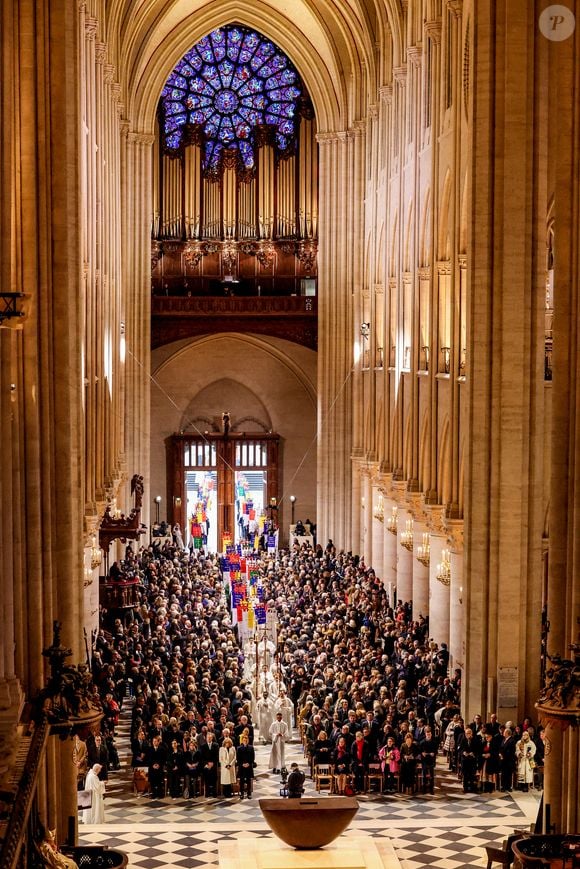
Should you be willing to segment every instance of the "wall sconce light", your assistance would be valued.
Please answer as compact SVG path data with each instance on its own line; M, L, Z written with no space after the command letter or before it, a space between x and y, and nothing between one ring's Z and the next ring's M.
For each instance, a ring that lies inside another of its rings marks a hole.
M397 535L398 509L396 505L392 507L391 515L387 521L387 529L392 535Z
M450 555L449 550L444 549L441 554L441 562L437 564L436 571L436 577L444 586L450 586L451 572Z
M291 524L294 525L295 523L295 508L296 496L292 495L290 495L291 511Z
M401 534L401 538L400 542L401 546L411 552L413 551L413 547L414 543L413 538L413 519L407 519L405 526L405 530Z
M160 506L162 499L160 495L157 495L154 500L155 504L156 512L156 524L158 525L160 522Z
M417 560L425 566L428 567L430 563L430 546L429 533L425 532L422 537L422 544L418 546L417 553Z

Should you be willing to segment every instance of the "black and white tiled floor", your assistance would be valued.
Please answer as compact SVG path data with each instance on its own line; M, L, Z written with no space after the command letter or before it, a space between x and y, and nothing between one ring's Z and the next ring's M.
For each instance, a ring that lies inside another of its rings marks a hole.
M111 775L105 809L107 824L100 826L79 826L79 840L85 844L107 844L125 851L129 856L129 866L136 869L218 867L218 843L238 839L248 840L273 837L259 810L258 798L279 796L279 777L267 769L269 747L257 747L258 766L252 799L241 801L237 798L158 800L133 796L128 758L122 755L123 769ZM448 774L442 759L437 772L435 796L373 795L359 797L360 809L344 836L388 838L394 847L402 869L484 867L486 863L485 845L502 842L514 829L527 829L536 818L538 793L476 795L464 794L456 777ZM296 760L304 767L301 745L294 743L287 746L286 764ZM313 782L306 780L306 795L315 793Z

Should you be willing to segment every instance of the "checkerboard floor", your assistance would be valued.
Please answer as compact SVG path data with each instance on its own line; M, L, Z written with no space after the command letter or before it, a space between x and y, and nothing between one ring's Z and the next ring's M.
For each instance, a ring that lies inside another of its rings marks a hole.
M257 746L257 775L251 800L217 798L173 799L154 800L133 795L128 756L121 755L122 770L111 774L105 807L107 824L100 826L79 826L79 841L85 844L107 844L129 854L129 866L137 869L218 866L218 843L229 840L273 837L259 810L259 798L279 796L280 778L267 769L269 746ZM482 867L486 865L485 845L500 842L515 829L527 829L535 821L539 794L465 794L455 776L449 773L442 758L438 764L435 795L360 795L360 809L344 836L370 836L390 839L402 869ZM296 741L286 747L286 764L296 761L305 769L301 746ZM315 795L314 783L306 779L306 795ZM119 742L125 743L121 732Z

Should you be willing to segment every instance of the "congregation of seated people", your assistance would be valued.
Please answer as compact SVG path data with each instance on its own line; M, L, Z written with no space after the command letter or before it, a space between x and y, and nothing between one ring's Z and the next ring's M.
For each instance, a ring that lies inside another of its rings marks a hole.
M274 678L263 686L271 693L272 715L290 698L290 721L297 729L314 779L318 768L329 769L334 793L368 792L373 778L384 792L434 793L436 757L442 750L466 791L532 787L543 759L543 741L527 719L519 726L499 724L494 714L484 723L479 715L466 728L460 718L461 671L449 675L449 651L430 640L428 621L406 601L391 605L382 582L356 555L336 551L330 540L326 548L308 546L260 558L265 601L277 611L280 655ZM125 612L123 620L104 610L92 657L93 676L105 709L100 737L88 739L89 762L96 757L103 767L102 778L119 765L115 731L124 701L131 695L131 765L145 774L135 778L151 796L177 798L251 796L255 765L254 741L270 742L267 726L257 730L255 671L250 671L232 623L228 590L221 577L217 556L187 552L169 542L134 552L129 548L115 572L120 579L138 577L141 589L139 605Z

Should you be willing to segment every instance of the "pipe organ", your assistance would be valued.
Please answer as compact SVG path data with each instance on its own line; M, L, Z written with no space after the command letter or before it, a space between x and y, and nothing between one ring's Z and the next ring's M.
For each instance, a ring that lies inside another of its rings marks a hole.
M236 151L225 151L218 171L204 170L204 143L201 136L189 135L178 153L166 152L160 120L158 120L153 155L154 205L152 267L152 286L155 293L172 295L216 292L223 282L231 280L242 284L239 292L253 294L301 294L303 278L315 278L318 222L318 151L315 119L308 101L303 99L295 147L287 157L277 153L271 132L266 126L258 131L256 161L252 170L240 166Z

